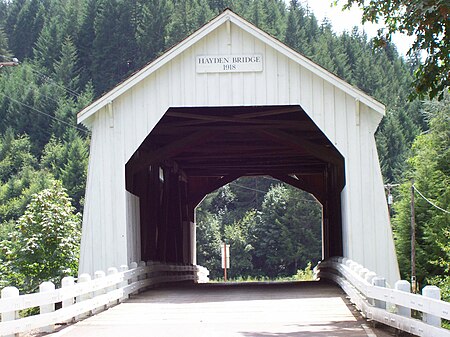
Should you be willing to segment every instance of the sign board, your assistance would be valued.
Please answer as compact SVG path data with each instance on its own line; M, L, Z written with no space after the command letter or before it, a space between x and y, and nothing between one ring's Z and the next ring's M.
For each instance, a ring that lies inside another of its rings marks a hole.
M221 245L222 257L222 268L225 269L225 260L226 262L226 268L229 269L230 267L230 246L231 245L222 243Z
M227 55L205 56L196 56L196 73L225 73L248 72L261 72L263 69L263 56L259 54L255 54L251 55L250 54L246 55Z

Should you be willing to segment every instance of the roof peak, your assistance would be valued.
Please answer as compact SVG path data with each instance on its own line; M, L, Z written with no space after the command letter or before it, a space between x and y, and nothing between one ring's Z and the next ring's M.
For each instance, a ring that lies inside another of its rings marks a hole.
M95 101L78 113L78 123L84 122L91 116L138 83L202 39L207 35L218 28L228 20L243 30L257 38L274 49L302 66L333 85L339 88L357 100L365 104L381 114L384 115L384 105L374 99L359 89L354 87L345 81L308 58L287 46L283 43L246 20L229 8L226 8L218 15L206 23L193 33L175 45L166 50L163 55L152 61L136 72L112 89L104 94Z

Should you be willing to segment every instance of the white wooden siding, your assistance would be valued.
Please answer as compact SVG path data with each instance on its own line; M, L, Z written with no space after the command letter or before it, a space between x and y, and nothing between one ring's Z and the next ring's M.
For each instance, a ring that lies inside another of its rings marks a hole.
M381 115L372 108L379 106L361 93L360 103L344 84L336 85L336 78L324 76L312 66L305 67L303 63L276 48L276 43L269 43L232 21L228 32L226 23L219 25L188 48L160 66L153 72L144 76L126 90L121 89L106 96L112 99L113 124L105 106L91 115L88 109L82 112L80 119L93 129L84 219L80 272L92 272L114 265L126 264L130 259L139 260L138 233L130 229L130 222L136 222L139 217L138 201L128 196L125 190L125 164L164 114L170 107L276 105L300 105L335 146L345 158L347 184L342 193L342 204L344 251L346 256L387 277L390 282L397 280L399 275L388 217L380 169L373 135ZM197 74L195 68L195 57L199 55L218 55L227 54L263 54L263 71L252 73L209 73ZM93 103L93 109L101 103ZM357 103L360 111L357 116Z

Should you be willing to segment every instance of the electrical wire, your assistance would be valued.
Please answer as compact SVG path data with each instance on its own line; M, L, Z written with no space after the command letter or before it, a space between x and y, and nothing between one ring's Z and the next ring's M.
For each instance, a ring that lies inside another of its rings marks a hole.
M231 182L230 185L233 185L241 188L246 189L260 193L264 194L268 193L267 192L260 190L252 188L238 184L234 182Z
M253 191L264 194L268 193L267 192L260 190L252 188L238 184L234 182L231 182L230 185L234 185L234 186ZM316 200L312 200L304 199L301 201L313 203L315 204L318 203ZM267 179L280 183L284 183L280 181L275 179L267 178Z
M438 206L425 197L415 186L414 183L412 186L415 191L418 192L419 195L430 204L434 207L448 214L450 214L450 212Z
M35 94L37 94L37 96L41 96L54 102L59 105L60 103L60 102L52 97L49 96L44 94L36 89L37 88L31 88L31 89L23 83L15 83L17 84L26 90L31 90L28 92L32 91Z
M34 73L38 75L42 78L46 80L49 80L54 83L53 84L78 98L82 95L81 94L75 91L60 84L55 80L48 75L42 73L38 71L32 67L30 67L30 70ZM6 57L5 55L0 55L0 57L14 61L14 59L10 57Z
M75 91L60 84L55 80L48 75L42 73L30 67L31 71L40 76L46 80L50 80L54 85L64 90L70 94L74 95L78 98L82 95L80 94Z
M54 120L64 124L70 127L74 128L87 134L88 134L88 131L85 130L69 123L65 121L53 116L49 114L39 110L27 104L14 99L10 97L2 92L0 92L1 95L5 97L11 101L26 107L36 112L46 116Z

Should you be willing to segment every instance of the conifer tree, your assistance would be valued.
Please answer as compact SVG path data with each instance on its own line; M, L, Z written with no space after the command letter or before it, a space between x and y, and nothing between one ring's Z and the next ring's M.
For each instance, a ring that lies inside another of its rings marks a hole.
M1 25L0 26L0 61L10 61L10 59L12 56L11 52L9 50L8 38L7 38L6 34L3 29Z
M43 26L45 9L43 4L37 0L25 0L17 13L17 19L11 19L14 23L13 27L10 27L11 30L8 35L10 42L10 47L14 55L20 60L27 58L32 56L32 50L33 46L36 41Z
M167 1L151 0L142 5L142 18L137 27L136 38L139 51L139 64L142 65L154 59L157 55L163 51L165 47L165 43L164 39L167 33L168 11Z
M83 12L84 14L81 20L80 34L78 36L76 40L76 45L79 57L80 73L80 85L84 85L91 81L93 77L92 75L93 65L93 46L95 38L95 24L98 8L98 0L87 0Z
M40 33L33 50L34 59L40 67L40 69L45 73L53 71L53 64L58 58L61 52L61 41L58 32L60 23L57 17L48 18L48 22L44 26Z
M75 46L71 39L68 35L64 40L61 46L61 53L59 59L55 62L54 67L54 78L60 85L66 89L67 97L76 98L78 94L79 86L79 82L80 76L79 76L77 51Z

